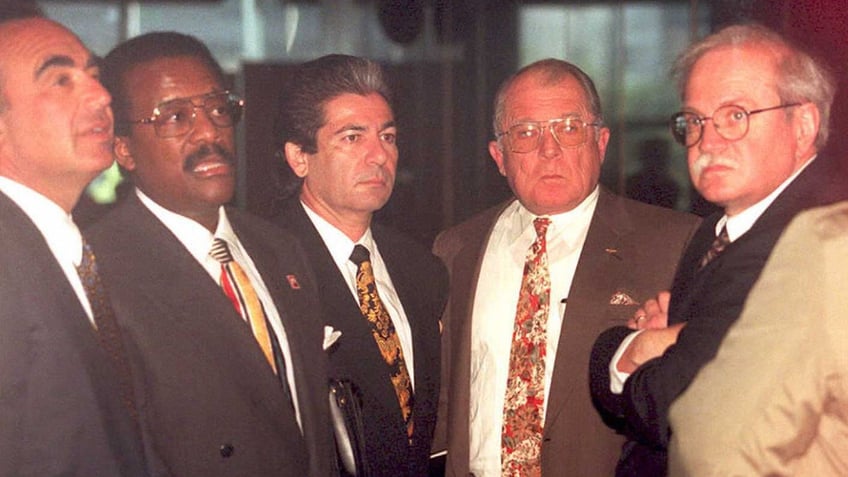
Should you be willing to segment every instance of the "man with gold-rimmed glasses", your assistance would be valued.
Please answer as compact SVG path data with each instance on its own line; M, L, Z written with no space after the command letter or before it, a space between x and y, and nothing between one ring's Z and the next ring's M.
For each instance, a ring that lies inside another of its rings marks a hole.
M148 445L156 450L168 475L285 475L326 476L335 473L327 403L325 357L321 347L323 332L317 316L317 288L296 240L268 223L226 205L234 195L236 168L234 128L242 116L244 100L226 88L223 72L206 47L194 37L170 32L155 32L136 37L116 47L104 59L100 77L112 95L116 127L113 155L136 190L87 232L98 253L98 266L112 292L119 324L126 329L131 364L137 384L140 418Z
M591 79L575 65L552 58L531 64L504 81L495 99L494 138L488 149L500 173L505 176L515 197L439 235L433 248L451 270L451 297L444 319L443 382L436 450L443 449L447 438L447 476L611 475L623 440L605 426L591 405L587 381L590 346L598 334L614 322L624 323L639 303L669 285L677 262L698 221L695 217L618 197L597 184L611 131L603 123L599 97ZM529 294L524 277L533 277L538 286ZM536 377L524 382L523 371Z
M683 392L703 365L712 359L728 327L737 319L751 287L756 281L779 235L795 214L806 208L835 201L846 194L843 180L824 157L815 158L828 136L828 116L835 88L828 74L815 60L777 34L759 25L731 26L689 47L674 64L684 108L670 118L672 136L686 148L691 180L701 196L724 209L705 220L683 256L671 290L643 304L624 327L613 328L599 338L594 349L591 374L593 396L606 420L628 437L616 475L664 475L666 471L666 450L671 432L668 419L669 406ZM704 402L704 406L715 407L722 403ZM773 365L763 356L763 367Z

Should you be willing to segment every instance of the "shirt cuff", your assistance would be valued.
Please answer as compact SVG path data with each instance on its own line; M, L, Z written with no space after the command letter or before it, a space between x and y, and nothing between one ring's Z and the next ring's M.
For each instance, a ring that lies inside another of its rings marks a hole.
M612 393L617 395L623 393L624 384L631 374L618 371L617 364L635 337L645 330L639 330L628 335L619 346L611 361L609 366L610 380L610 389Z

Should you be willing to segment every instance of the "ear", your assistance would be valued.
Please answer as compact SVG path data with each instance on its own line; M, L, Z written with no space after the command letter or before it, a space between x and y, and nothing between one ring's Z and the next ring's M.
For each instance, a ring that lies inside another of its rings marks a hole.
M494 140L489 142L489 146L488 146L490 155L496 164L499 172L502 176L506 176L506 173L504 161L504 154L503 150L499 141Z
M815 142L820 126L820 114L818 109L815 104L807 102L796 107L796 110L793 115L795 136L797 144L797 154L807 158L810 150L815 150Z
M301 146L291 142L285 142L284 149L285 159L290 168L298 177L303 178L307 176L309 167L309 157L310 155L302 150Z
M598 133L597 142L599 154L600 163L603 163L608 143L610 136L610 132L609 128L605 127L601 127L597 129Z
M120 166L129 171L133 171L135 169L136 165L126 138L125 136L115 136L113 147L113 155L116 161Z

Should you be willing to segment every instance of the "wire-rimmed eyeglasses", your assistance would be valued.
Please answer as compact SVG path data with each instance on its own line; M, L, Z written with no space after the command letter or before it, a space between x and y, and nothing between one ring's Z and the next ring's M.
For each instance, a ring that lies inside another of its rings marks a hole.
M749 117L755 114L797 106L802 103L790 103L749 111L738 105L724 105L715 110L712 116L703 117L691 112L684 111L674 114L670 119L669 126L676 141L687 148L695 146L702 138L706 121L711 119L718 135L729 141L735 141L741 139L747 134L749 127Z
M219 128L231 127L239 121L242 115L244 107L244 100L236 94L229 91L221 91L184 98L179 98L163 102L155 107L152 116L145 118L126 122L130 124L152 124L157 136L164 138L176 137L188 133L193 128L196 117L196 110L201 108L213 125Z
M588 123L579 118L573 117L551 119L546 121L525 121L514 124L505 131L501 132L495 136L499 139L505 135L508 140L510 151L517 153L526 153L531 152L539 147L545 129L550 129L554 139L560 146L568 148L580 146L586 141L587 135L586 131L590 127L602 127L602 122L594 122Z

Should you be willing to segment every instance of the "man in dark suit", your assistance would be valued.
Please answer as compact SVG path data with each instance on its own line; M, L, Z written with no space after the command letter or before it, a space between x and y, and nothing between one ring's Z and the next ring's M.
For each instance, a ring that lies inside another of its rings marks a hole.
M501 174L505 176L516 197L442 233L433 247L451 271L451 298L444 318L445 342L450 344L444 354L447 385L443 387L439 429L447 433L447 476L541 475L610 475L622 442L593 411L587 383L589 350L597 335L612 324L625 322L638 304L669 284L681 253L698 222L696 217L618 197L597 184L610 132L604 125L599 99L592 80L575 65L551 58L529 65L504 81L495 99L494 139L488 149ZM544 349L532 358L512 359L515 324L526 252L535 238L533 223L539 219L549 220L546 236L550 307L540 315ZM536 362L544 376L538 384L544 405L523 422L505 425L506 395L513 395L508 380L511 359L519 367ZM505 429L516 426L536 429L523 443L515 444ZM531 455L521 463L504 448L531 448Z
M102 273L112 287L117 318L127 332L129 352L139 388L139 409L144 429L166 472L187 476L244 475L330 475L335 472L326 391L326 361L321 347L322 331L316 312L318 307L315 282L295 240L271 225L225 205L233 195L235 179L234 128L242 113L243 100L225 88L223 73L205 46L193 37L171 32L156 32L136 37L116 47L103 61L102 80L113 95L116 124L115 157L137 189L90 230L92 241L98 249Z
M83 240L69 213L87 184L111 163L112 121L109 93L99 84L95 59L76 36L62 26L42 17L0 19L0 158L0 326L0 476L91 475L147 476L137 422L132 418L132 391L121 386L123 354L111 355L105 348L121 341L119 336L103 334L116 328L105 325L75 268L83 262Z
M688 48L676 63L684 109L672 118L672 133L688 150L690 175L696 189L708 200L723 207L724 211L706 220L687 248L673 283L670 304L667 297L646 303L629 323L632 329L618 327L605 332L594 345L592 363L592 390L603 411L629 437L616 472L620 475L664 475L666 471L666 449L669 441L668 408L687 387L701 367L713 357L728 328L736 320L779 235L792 217L805 208L838 200L844 193L844 181L824 157L815 158L827 139L829 111L835 89L831 78L812 58L770 30L757 25L729 27Z
M359 469L358 475L387 476L419 476L427 474L429 451L435 423L439 380L439 320L446 298L447 285L445 269L426 249L391 229L371 223L373 213L387 203L393 187L398 157L394 117L389 102L389 93L378 65L365 59L341 55L330 55L299 66L289 78L279 105L276 139L290 169L299 195L287 202L275 220L298 236L319 282L323 323L342 333L329 352L331 378L350 381L358 390L361 401L366 469ZM350 260L353 250L362 246L369 252L380 303L385 309L383 324L371 324L375 313L360 291L364 284L362 270ZM378 345L391 350L390 357L378 350ZM376 326L394 329L387 334L377 330Z

